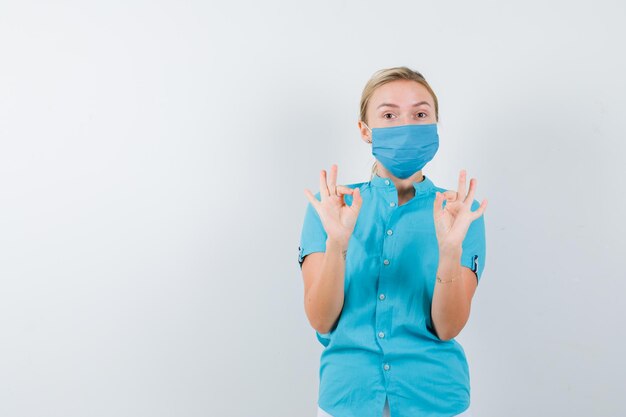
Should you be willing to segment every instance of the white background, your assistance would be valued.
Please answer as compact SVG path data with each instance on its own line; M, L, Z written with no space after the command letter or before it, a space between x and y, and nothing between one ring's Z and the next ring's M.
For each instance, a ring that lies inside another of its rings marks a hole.
M530 1L518 2L321 1L309 2L103 1L99 2L5 1L0 2L0 416L230 416L315 416L321 346L306 318L297 252L306 199L303 188L318 192L318 172L337 162L341 184L368 181L373 160L369 147L360 140L356 126L361 89L375 70L404 64L423 73L440 99L440 150L423 171L439 186L454 189L460 168L479 180L476 200L489 199L486 213L487 255L484 274L473 301L471 319L457 340L464 346L471 371L472 408L476 417L569 416L626 416L624 339L626 275L624 271L626 182L624 178L626 87L624 49L626 7L622 1Z

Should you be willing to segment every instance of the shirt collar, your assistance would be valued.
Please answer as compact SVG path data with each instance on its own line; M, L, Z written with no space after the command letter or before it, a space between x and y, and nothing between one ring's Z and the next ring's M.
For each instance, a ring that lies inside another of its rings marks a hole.
M423 175L423 180L420 182L412 182L415 189L416 195L426 194L430 192L434 187L433 182L425 175ZM395 186L392 180L388 178L381 177L375 172L370 182L373 187L386 188L384 189L395 190Z

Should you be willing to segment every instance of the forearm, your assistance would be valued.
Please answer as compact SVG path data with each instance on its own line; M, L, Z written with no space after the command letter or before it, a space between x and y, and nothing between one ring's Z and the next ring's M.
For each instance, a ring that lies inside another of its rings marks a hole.
M344 299L344 286L345 260L347 252L347 244L343 244L330 240L326 240L326 248L321 269L320 276L309 289L306 295L306 305L314 328L321 333L327 333L331 331L338 319L343 307Z
M470 309L470 305L466 296L461 277L461 261L462 247L456 247L454 248L440 248L439 253L439 262L437 272L437 276L444 281L455 280L451 282L440 282L436 278L432 304L431 315L434 327L439 338L443 340L448 340L458 335L468 320Z

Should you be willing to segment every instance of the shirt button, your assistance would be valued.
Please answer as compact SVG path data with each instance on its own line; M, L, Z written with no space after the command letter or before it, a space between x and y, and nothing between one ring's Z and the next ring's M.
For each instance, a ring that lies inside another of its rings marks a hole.
M385 180L385 184L388 185L390 184L390 181L389 180Z
M396 203L394 202L390 202L390 206L393 207L395 207Z
M390 261L387 259L386 259L382 262L386 265L389 265Z
M385 295L384 294L380 294L379 297L380 300L384 300L385 299Z
M387 229L387 235L391 236L393 232L392 231L390 228L388 231Z
M383 333L382 331L378 333L378 335L380 338L384 338L385 335L384 332Z
M390 365L388 364L384 364L383 368L385 369L383 370L388 370L390 369Z

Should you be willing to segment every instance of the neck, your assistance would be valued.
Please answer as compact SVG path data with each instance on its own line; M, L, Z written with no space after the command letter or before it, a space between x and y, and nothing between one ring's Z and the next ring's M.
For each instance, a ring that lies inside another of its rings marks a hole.
M415 190L413 184L415 182L420 182L424 180L424 176L421 169L409 177L402 179L399 178L390 173L387 169L379 165L376 170L377 175L384 178L389 178L393 182L395 187L397 190L399 195L414 195Z

